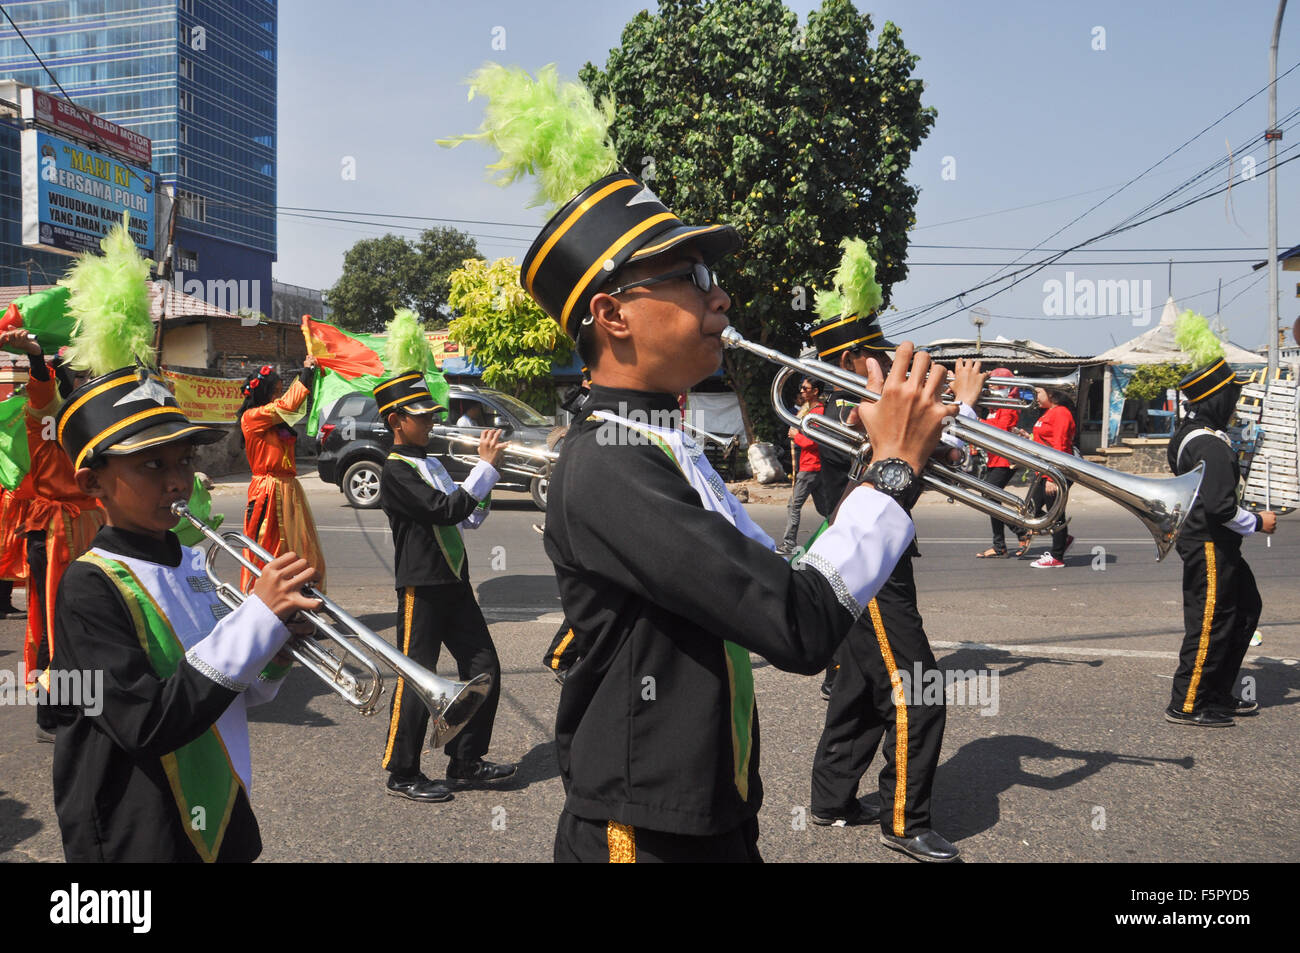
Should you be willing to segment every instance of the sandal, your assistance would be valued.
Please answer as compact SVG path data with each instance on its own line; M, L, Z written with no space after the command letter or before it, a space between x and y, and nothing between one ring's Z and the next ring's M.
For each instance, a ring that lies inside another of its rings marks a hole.
M1033 536L1031 535L1019 537L1020 545L1013 555L1016 557L1021 557L1027 554L1032 546Z
M1001 551L991 548L990 548L976 555L976 558L986 559L987 558L1006 558L1008 554L1005 550Z

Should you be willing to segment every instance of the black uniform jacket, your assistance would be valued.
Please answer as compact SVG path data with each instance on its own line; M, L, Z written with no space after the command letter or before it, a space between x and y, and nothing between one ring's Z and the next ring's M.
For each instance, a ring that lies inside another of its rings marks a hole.
M237 696L182 660L171 677L160 680L142 647L121 593L96 565L73 561L60 582L55 617L55 670L103 673L102 711L91 716L81 708L66 706L55 709L59 722L54 758L53 793L67 861L201 862L189 839L160 758L189 743L209 729ZM98 530L93 547L174 567L180 564L182 548L172 532L161 541L107 526ZM246 793L240 786L217 860L243 862L254 860L261 852L261 836Z
M565 681L556 717L557 750L569 813L693 836L728 832L757 813L761 804L757 714L753 721L747 797L742 797L734 777L730 688L723 639L745 647L782 669L810 675L822 670L854 620L838 601L830 583L815 570L796 570L761 543L747 538L720 514L706 510L674 461L654 443L618 439L627 430L582 416L571 427L549 489L545 547L554 564L564 612L574 628L577 662ZM676 411L675 397L594 386L583 415L600 409L633 419Z
M452 571L436 539L434 526L457 526L474 512L480 502L460 486L448 495L428 485L409 463L390 459L385 462L381 480L380 504L389 521L394 540L396 588L469 583L468 553L462 563L459 577ZM394 445L392 452L417 461L427 457L427 448L402 445Z
M1168 445L1168 463L1175 474L1184 474L1194 469L1198 463L1205 462L1205 471L1197 498L1179 533L1179 543L1212 541L1221 547L1240 550L1243 536L1226 525L1236 516L1238 508L1237 488L1241 470L1236 454L1224 440L1210 433L1192 437L1178 459L1178 450L1189 433L1205 429L1204 424L1193 418L1184 422L1174 433Z

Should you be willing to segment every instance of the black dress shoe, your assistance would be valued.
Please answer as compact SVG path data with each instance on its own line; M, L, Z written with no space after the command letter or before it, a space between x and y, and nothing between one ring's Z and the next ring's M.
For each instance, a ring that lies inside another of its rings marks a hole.
M454 790L459 790L474 786L500 781L515 775L517 768L516 764L497 764L481 759L462 761L451 759L447 771L447 784Z
M1229 717L1236 716L1248 716L1257 714L1261 708L1257 701L1249 701L1241 699L1233 699L1233 704L1225 708L1219 708L1213 709L1218 713L1222 714Z
M880 840L882 844L907 854L921 861L934 862L951 862L959 856L959 849L933 830L926 830L913 837L900 837L882 832Z
M1165 720L1171 723L1202 727L1228 727L1234 724L1233 718L1224 712L1207 709L1191 713L1187 713L1170 708L1165 710Z
M882 811L877 795L868 795L859 799L854 803L850 812L846 814L835 813L827 814L819 813L815 811L811 812L813 823L820 826L836 826L840 827L870 824L879 822Z
M452 800L454 796L447 786L432 780L421 773L413 778L402 778L391 774L386 786L387 794L424 802L444 802Z

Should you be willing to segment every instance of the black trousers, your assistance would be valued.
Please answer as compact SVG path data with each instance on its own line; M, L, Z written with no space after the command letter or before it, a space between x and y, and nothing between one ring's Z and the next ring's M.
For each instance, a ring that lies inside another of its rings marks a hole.
M580 818L564 810L558 823L553 860L558 863L754 863L763 861L757 848L758 825L756 817L728 832L709 836L693 836L638 828L609 821Z
M1251 638L1261 616L1262 602L1252 571L1236 547L1225 547L1209 541L1179 540L1176 547L1183 561L1183 597L1185 634L1173 683L1170 708L1190 714L1210 708L1227 708L1233 705L1232 691Z
M992 548L999 553L1006 553L1005 531L1010 529L1015 536L1016 531L995 516L991 516L992 542ZM1000 488L1005 488L1013 475L1014 469L1009 467L993 467L987 469L984 479L989 483Z
M33 531L26 534L27 559L29 567L28 586L28 611L30 616L32 604L44 606L46 576L47 572L46 535L44 531ZM58 720L49 705L37 703L35 707L37 726L46 731L54 731ZM49 633L45 632L40 635L36 659L37 669L43 671L50 666ZM54 623L47 618L44 623L49 626Z
M542 664L548 668L558 672L566 672L577 660L572 646L574 638L571 624L566 618L562 622L543 656Z
M1068 534L1068 527L1065 521L1067 514L1062 510L1057 528L1052 533L1051 555L1059 561L1063 561L1063 557L1067 547ZM1027 499L1033 506L1036 515L1040 515L1045 512L1053 498L1048 496L1046 490L1046 481L1038 480L1032 487Z
M930 810L933 784L946 720L943 690L924 692L925 685L943 677L930 647L919 612L911 557L903 556L887 582L846 637L836 657L840 663L812 770L812 811L820 815L844 815L852 810L861 780L883 739L884 764L879 776L883 832L911 837L931 827Z
M489 748L500 691L500 663L483 616L469 584L439 586L409 587L398 591L398 647L415 662L433 671L444 644L457 662L457 677L463 681L485 672L493 676L493 687L469 724L445 747L448 757L465 760L481 758ZM399 679L390 704L390 728L382 766L398 777L412 777L420 772L420 759L430 712L405 686L405 679Z

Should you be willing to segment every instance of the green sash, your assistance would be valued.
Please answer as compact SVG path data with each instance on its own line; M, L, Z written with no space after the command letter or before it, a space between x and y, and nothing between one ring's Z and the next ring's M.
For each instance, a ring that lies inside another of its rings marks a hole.
M752 745L752 730L755 702L752 666L749 650L725 639L723 645L728 677L731 702L730 707L733 750L733 780L743 800L748 800L748 779ZM613 415L607 416L601 415L599 419L611 420L648 437L669 457L685 477L684 468L669 444L656 433Z
M453 573L459 579L465 556L464 541L457 525L434 525L433 530L440 549ZM432 483L425 472L415 460L396 453L390 453L387 459L401 461L411 466L425 483L440 492L445 492ZM488 498L479 503L479 508L485 508L488 504Z
M214 724L198 738L161 758L184 829L204 862L214 862L218 854L242 783L232 765L221 738ZM91 552L78 558L99 567L119 589L131 615L140 643L159 678L170 678L187 652L155 600L126 565ZM204 823L196 830L194 808L203 808Z

